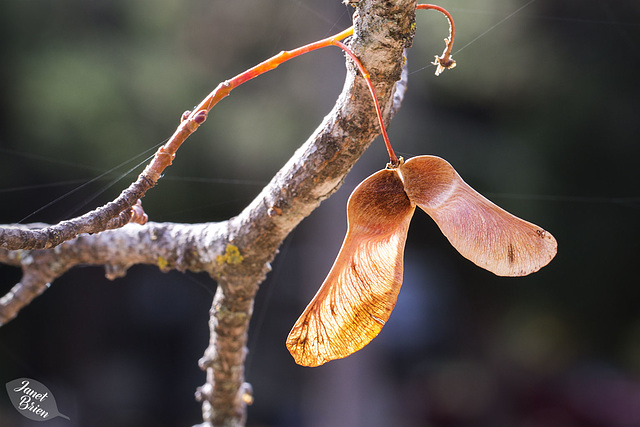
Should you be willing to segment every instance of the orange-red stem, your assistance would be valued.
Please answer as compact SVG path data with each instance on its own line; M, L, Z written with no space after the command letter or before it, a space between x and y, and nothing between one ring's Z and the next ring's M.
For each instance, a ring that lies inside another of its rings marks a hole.
M274 69L284 62L317 49L332 45L339 47L347 53L354 62L365 79L373 100L381 131L390 159L391 166L398 166L399 160L391 146L373 84L367 71L352 51L340 41L353 34L353 26L335 35L309 44L290 51L283 51L242 73L220 84L191 112L184 114L182 122L168 142L159 149L154 159L143 172L144 176L154 184L161 175L163 170L171 164L177 150L190 134L194 132L206 119L208 112L221 100L228 95L236 87L266 72ZM451 15L442 7L429 4L417 5L417 9L434 9L446 15L450 24L450 37L446 42L447 46L442 56L437 58L438 66L436 74L440 74L438 70L454 67L455 63L450 57L453 40L455 33L455 27Z
M284 62L314 50L332 45L339 47L347 53L354 62L365 79L373 100L377 116L379 120L384 141L390 157L391 164L398 165L398 159L391 146L383 120L381 110L369 74L356 56L347 46L339 41L353 34L353 26L335 35L306 45L290 51L283 51L236 76L220 84L189 114L185 117L182 125L177 129L175 134L164 147L163 154L174 154L182 143L206 118L206 114L221 100L228 95L236 87L266 72L274 69Z
M192 115L199 111L204 110L209 111L215 104L228 95L231 90L240 85L266 72L274 69L283 63L296 57L314 50L331 45L335 41L341 40L353 34L353 27L351 27L335 35L306 45L290 51L283 51L276 55L232 78L222 83L215 89L197 106Z
M353 34L353 26L340 33L322 40L314 42L290 51L284 51L225 82L221 83L215 90L197 106L192 115L202 110L208 111L218 102L225 97L236 87L266 72L274 69L284 62L317 49L332 45L339 47L348 54L354 62L365 79L373 100L377 116L379 120L384 141L392 164L397 165L399 161L391 146L383 120L381 111L370 76L355 54L345 45L339 41Z
M193 111L184 113L180 124L167 143L160 147L153 160L141 174L154 184L161 175L164 169L170 165L178 149L182 144L206 119L208 113L217 103L228 95L236 87L260 75L277 67L290 59L319 48L331 45L335 41L341 40L353 34L353 26L333 36L290 51L283 51L271 58L218 85Z

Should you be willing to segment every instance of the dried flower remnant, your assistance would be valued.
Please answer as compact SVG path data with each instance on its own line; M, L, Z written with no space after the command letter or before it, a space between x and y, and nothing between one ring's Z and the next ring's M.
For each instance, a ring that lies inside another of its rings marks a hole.
M439 76L444 70L449 69L455 68L456 64L455 60L451 58L450 54L452 43L452 39L448 38L445 38L445 50L441 56L435 56L435 60L431 63L437 66L435 73L436 76Z
M453 68L456 66L456 62L451 57L451 52L455 36L455 24L451 15L447 10L439 6L431 4L418 4L416 10L435 10L440 12L445 15L449 23L449 37L444 39L445 44L445 48L441 56L435 56L435 61L431 63L437 66L435 73L438 77L444 70Z

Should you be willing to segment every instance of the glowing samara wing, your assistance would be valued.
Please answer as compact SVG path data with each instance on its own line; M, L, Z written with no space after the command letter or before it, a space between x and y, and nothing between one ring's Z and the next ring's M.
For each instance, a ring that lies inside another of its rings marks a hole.
M415 209L405 194L402 184L396 170L383 170L374 174L361 183L352 194L347 205L348 230L344 241L334 265L317 293L293 327L287 339L287 347L298 364L306 366L317 366L331 360L345 357L362 348L378 334L393 310L402 283L404 246L410 221Z

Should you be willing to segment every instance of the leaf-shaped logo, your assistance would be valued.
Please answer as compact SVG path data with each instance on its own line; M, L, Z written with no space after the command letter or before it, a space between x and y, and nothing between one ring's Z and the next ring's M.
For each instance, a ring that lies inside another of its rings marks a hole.
M14 407L25 417L37 421L44 421L52 419L59 416L68 420L70 418L58 412L55 399L47 387L35 380L27 378L20 378L6 383L6 387L9 398Z

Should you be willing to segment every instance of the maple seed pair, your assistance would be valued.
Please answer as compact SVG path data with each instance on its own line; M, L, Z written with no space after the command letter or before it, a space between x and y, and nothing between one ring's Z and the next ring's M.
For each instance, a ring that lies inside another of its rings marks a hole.
M535 272L550 262L557 252L557 244L552 235L539 227L516 217L498 207L471 188L444 159L432 156L418 156L404 162L395 155L388 137L373 85L367 72L354 54L338 40L353 33L350 29L334 37L309 45L299 51L331 44L342 48L355 62L368 85L390 161L387 168L370 176L353 191L347 206L348 230L338 256L326 279L290 332L286 345L297 363L306 366L318 366L328 361L348 356L368 344L382 329L395 305L402 284L404 248L410 221L417 205L430 215L450 242L462 255L481 267L501 276L522 276ZM437 5L420 4L416 9L437 10L447 17L451 29L443 54L436 58L436 75L455 66L451 53L456 27L449 12Z
M418 156L398 165L375 173L360 184L351 195L347 207L348 231L337 258L322 286L293 327L287 339L287 347L297 363L306 366L317 366L331 360L345 357L367 345L381 330L394 308L402 282L403 270L403 253L410 221L417 205L430 215L450 242L462 255L481 267L501 276L522 276L535 272L550 262L557 252L557 243L551 234L537 226L514 216L492 203L466 184L449 163L436 156Z

